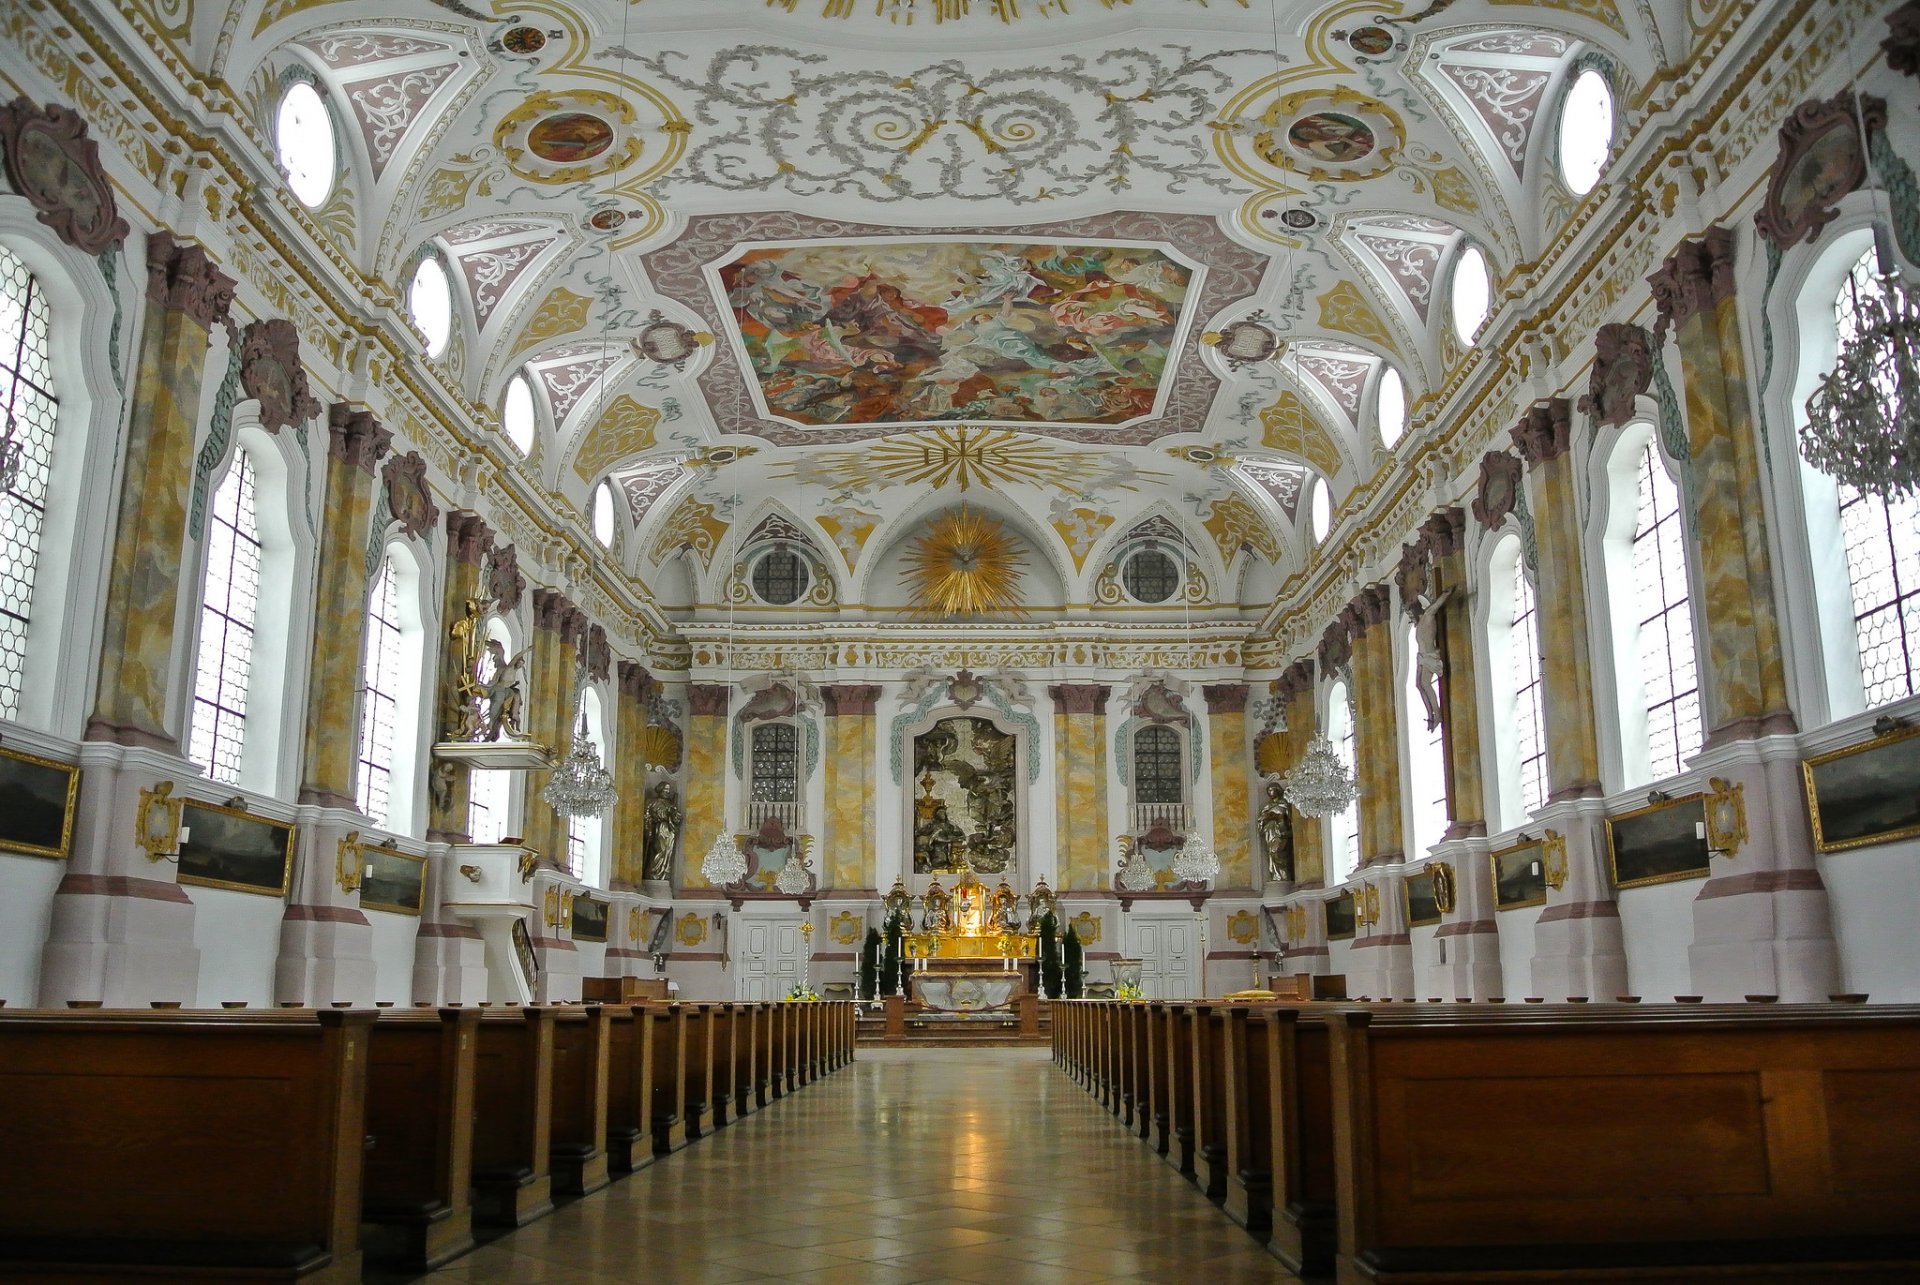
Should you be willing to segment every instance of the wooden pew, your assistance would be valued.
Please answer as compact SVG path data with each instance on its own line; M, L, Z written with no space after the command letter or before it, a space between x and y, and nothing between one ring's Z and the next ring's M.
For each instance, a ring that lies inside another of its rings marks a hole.
M765 1108L773 1098L772 1071L774 1056L775 1007L771 1005L757 1004L753 1006L752 1028L754 1033L754 1076L753 1091L756 1108Z
M610 1179L606 1146L609 1093L611 1016L602 1005L562 1008L555 1019L550 1148L553 1191L576 1198L604 1188Z
M1230 1218L1263 1243L1270 1237L1272 1216L1272 1111L1274 1088L1268 1065L1266 1013L1245 1004L1232 1004L1215 1014L1223 1024L1222 1090L1227 1179L1223 1208Z
M1129 1055L1133 1079L1133 1131L1144 1140L1151 1138L1153 1125L1152 1110L1152 1068L1149 1021L1151 1012L1146 1006L1137 1002L1129 1002L1127 1006L1131 1019L1132 1043Z
M476 1069L473 1180L476 1193L475 1212L480 1221L518 1227L552 1210L551 1125L555 1009L538 1006L485 1011L480 1024Z
M761 1005L746 1003L734 1004L733 1025L734 1029L733 1112L736 1119L745 1116L755 1109L756 1043Z
M1194 1057L1194 1027L1183 1005L1169 1004L1167 1008L1167 1072L1168 1116L1172 1140L1168 1158L1183 1176L1197 1178L1193 1079Z
M1153 1115L1153 1147L1158 1156L1170 1156L1172 1133L1171 1083L1169 1079L1172 1063L1169 1048L1171 1037L1171 1014L1164 1002L1154 1001L1147 1006L1150 1040L1148 1067Z
M361 1269L360 1223L365 1107L372 1012L280 1010L249 1014L27 1011L0 1011L0 1190L0 1275L12 1280L123 1280L133 1276L193 1280L358 1282Z
M1211 1201L1223 1202L1228 1190L1228 1165L1224 1090L1225 1018L1213 1004L1199 1003L1186 1006L1185 1012L1190 1031L1191 1081L1196 1182Z
M422 1271L433 1269L474 1247L471 1186L479 1009L444 1008L382 1012L373 1028L368 1059L368 1093L362 1219L369 1224L366 1255Z
M1329 1013L1339 1207L1338 1277L1342 1281L1501 1281L1769 1279L1915 1280L1920 1270L1920 1007L1797 1006L1648 1008L1552 1005L1513 1011L1463 1006L1339 1008Z
M731 1122L734 1094L733 1080L735 1064L734 1041L734 1013L738 1005L730 1003L717 1003L710 1006L708 1013L711 1044L709 1069L710 1083L708 1095L711 1113L712 1127L717 1130Z
M680 1106L680 1145L691 1143L710 1131L711 1106L708 1095L710 1078L712 1024L708 1017L712 1004L695 1002L680 1005L683 1021L681 1070L683 1085Z
M676 1003L650 1003L642 1010L654 1026L651 1125L654 1156L664 1156L684 1145L685 1139L680 1123L685 1097L686 1013L683 1005Z
M609 1173L615 1175L630 1173L653 1162L652 1126L655 1023L647 1004L609 1006L608 1098L605 1144Z

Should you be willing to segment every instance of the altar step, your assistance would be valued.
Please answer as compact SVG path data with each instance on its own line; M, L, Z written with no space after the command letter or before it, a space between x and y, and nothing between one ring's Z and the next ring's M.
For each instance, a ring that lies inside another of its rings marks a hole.
M856 1045L863 1047L1046 1047L1051 1043L1051 1021L1045 1003L1040 1006L1039 1033L1022 1035L1017 1017L980 1017L908 1016L903 1034L887 1035L884 1013L862 1008L856 1026Z

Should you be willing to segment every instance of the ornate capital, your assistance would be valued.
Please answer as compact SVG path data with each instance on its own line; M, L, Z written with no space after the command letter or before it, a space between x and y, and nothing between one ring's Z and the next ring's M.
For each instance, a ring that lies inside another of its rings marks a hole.
M427 462L417 451L391 457L382 471L388 510L409 538L422 538L438 519L439 511L433 500L427 478Z
M1432 555L1436 557L1450 557L1460 554L1465 549L1465 511L1456 505L1436 511L1420 527L1422 539L1428 543Z
M1202 691L1209 714L1225 714L1244 713L1248 702L1249 686L1245 683L1202 685Z
M644 704L649 697L656 683L650 672L643 664L624 660L617 662L616 670L618 691L622 696Z
M1636 408L1636 398L1650 389L1653 371L1650 335L1641 327L1628 323L1609 323L1601 327L1595 338L1595 361L1587 392L1579 400L1577 408L1600 424L1618 426L1632 417Z
M1648 277L1657 311L1654 333L1656 342L1663 342L1670 327L1682 325L1695 314L1709 309L1734 295L1734 236L1728 229L1718 226L1707 229L1698 240L1683 242L1658 271Z
M1356 633L1364 632L1367 627L1384 622L1389 617L1392 596L1390 588L1384 582L1364 587L1353 601L1352 608L1356 612L1361 627Z
M569 608L564 614L559 624L561 639L564 646L569 646L579 653L584 651L590 621L586 613L576 605L569 604Z
M493 530L479 514L464 509L447 512L446 519L449 558L465 565L477 567L481 565L492 548Z
M1517 506L1520 482L1524 469L1519 459L1507 452L1491 451L1484 455L1481 462L1479 483L1472 509L1475 519L1484 528L1490 530L1500 526Z
M1911 76L1920 77L1920 0L1910 0L1886 16L1890 34L1882 42L1880 48L1887 54L1887 64L1892 70Z
M52 102L39 108L23 95L0 108L0 152L10 184L35 207L38 219L70 245L93 257L121 244L131 229L118 214L115 194L101 164L97 144L89 138L85 121L72 109ZM232 282L227 282L230 301Z
M696 717L725 717L728 711L731 689L728 685L692 683L687 688L690 714Z
M202 246L178 242L171 233L163 230L152 235L147 240L148 300L158 307L182 313L205 329L226 321L234 298L235 281L215 265Z
M1565 398L1555 398L1532 406L1511 431L1513 441L1528 465L1535 467L1559 458L1567 452L1571 442L1571 422L1570 405Z
M1423 525L1418 538L1403 545L1402 552L1392 579L1405 608L1426 591L1432 559L1432 542Z
M1109 686L1098 684L1057 684L1048 686L1048 692L1056 707L1056 712L1071 715L1078 714L1089 715L1102 713L1111 690Z
M603 627L596 623L587 627L583 653L589 676L597 682L604 682L609 679L613 663L610 641Z
M331 457L372 476L378 460L387 454L393 437L368 410L354 407L346 403L335 403L328 409L329 451Z
M245 396L258 402L261 426L271 433L310 420L320 413L320 403L313 397L300 359L298 334L292 322L282 317L248 323L240 337L241 383Z
M1324 632L1317 650L1320 671L1324 673L1339 669L1347 664L1352 655L1352 638L1347 610L1343 610L1340 617L1330 624Z
M875 715L878 700L882 689L876 684L841 684L820 687L827 717Z
M1289 704L1296 698L1311 692L1314 684L1314 666L1310 658L1297 661L1281 674L1272 684L1272 694L1284 705Z
M535 587L532 592L533 611L535 628L550 631L558 631L573 605L561 592L543 587Z

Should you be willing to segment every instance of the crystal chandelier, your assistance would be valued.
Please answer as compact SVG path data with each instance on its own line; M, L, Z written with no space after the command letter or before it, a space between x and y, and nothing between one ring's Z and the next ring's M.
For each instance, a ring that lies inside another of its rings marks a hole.
M583 710L566 757L555 769L542 792L542 798L557 814L568 817L603 815L618 799L611 774L602 764L598 750L587 727Z
M1327 738L1319 735L1311 741L1296 767L1281 776L1283 791L1288 801L1306 817L1318 817L1343 812L1358 796L1359 790L1352 776Z
M1204 884L1216 878L1220 874L1221 865L1218 856L1196 831L1188 834L1172 863L1173 872L1183 883Z
M1884 498L1920 490L1920 297L1901 280L1878 228L1875 240L1881 241L1877 279L1864 284L1857 273L1850 283L1852 333L1844 338L1835 364L1806 404L1808 420L1801 432L1801 452L1811 465L1842 483Z
M705 881L714 887L727 887L745 880L748 871L747 864L740 850L738 841L723 830L717 835L702 861L701 874Z
M807 892L810 882L808 877L806 860L795 845L775 878L775 886L783 894L797 897Z
M1117 873L1118 882L1121 888L1131 892L1142 892L1152 889L1155 883L1153 871L1140 847L1124 838L1120 841L1122 861Z

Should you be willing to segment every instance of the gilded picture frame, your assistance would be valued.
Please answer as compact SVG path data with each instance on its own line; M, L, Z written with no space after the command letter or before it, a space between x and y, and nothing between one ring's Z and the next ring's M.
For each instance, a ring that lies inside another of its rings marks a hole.
M1920 724L1897 728L1873 739L1806 759L1802 766L1816 852L1828 853L1892 842L1920 835Z
M1708 794L1698 793L1656 802L1606 819L1609 868L1616 890L1708 877L1711 849L1706 834Z
M1516 909L1545 905L1547 898L1546 858L1545 845L1541 840L1526 840L1489 854L1489 864L1496 911Z
M1403 906L1409 927L1435 926L1444 922L1444 912L1440 905L1433 870L1429 868L1407 877L1402 884Z
M359 849L361 861L360 906L364 909L419 916L423 910L428 859L383 847L362 844Z
M0 747L0 851L64 860L70 855L80 770L76 765Z
M609 901L598 899L585 892L574 895L572 911L572 939L577 942L604 943L608 940L611 905Z
M284 898L289 888L296 835L296 826L235 808L183 799L179 825L187 837L179 843L178 860L180 883Z
M1328 941L1349 940L1355 937L1357 932L1357 914L1356 897L1350 892L1322 902L1325 918Z

